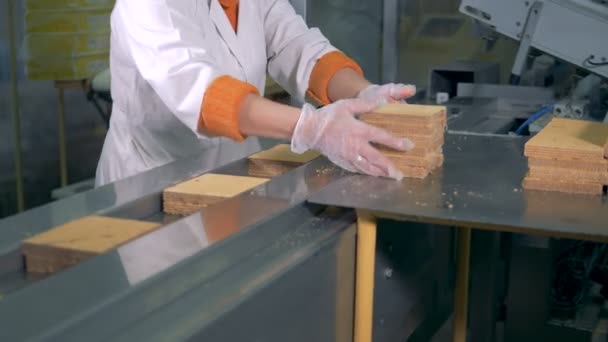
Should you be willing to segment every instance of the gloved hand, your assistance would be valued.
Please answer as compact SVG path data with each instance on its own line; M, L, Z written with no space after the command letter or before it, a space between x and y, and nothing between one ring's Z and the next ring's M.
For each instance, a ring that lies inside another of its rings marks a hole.
M408 139L396 138L384 130L364 123L356 119L355 115L371 111L378 106L378 101L365 101L358 99L340 100L317 110L310 104L304 104L292 137L291 150L295 153L302 153L310 149L319 151L337 165L349 171L363 173L374 176L387 177L399 180L403 178L403 174L382 154L369 143L381 144L396 150L405 151L411 150L415 145Z
M390 83L383 85L371 85L364 89L358 94L357 98L369 101L380 101L380 104L404 102L405 99L414 96L416 92L416 87L413 85L396 84Z

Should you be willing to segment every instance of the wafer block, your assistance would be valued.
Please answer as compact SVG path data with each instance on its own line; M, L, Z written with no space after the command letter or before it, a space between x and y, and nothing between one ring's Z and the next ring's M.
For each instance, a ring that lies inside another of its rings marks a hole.
M158 228L160 224L141 221L98 216L90 216L75 220L36 235L24 241L22 247L22 252L24 256L27 271L35 273L53 273L79 263L91 257L104 253L125 243Z
M272 178L283 174L320 156L320 154L314 151L309 151L302 154L298 154L291 152L289 144L281 144L273 147L273 148L251 155L248 159L248 175L255 177Z
M445 126L446 118L446 108L443 106L423 105L403 104L388 104L377 109L372 112L360 115L360 119L365 122L370 121L388 121L396 124L405 123L412 126L434 124L433 127L437 124Z
M363 114L358 118L366 123L383 129L397 137L411 139L416 146L412 151L403 152L394 150L385 146L377 145L378 150L384 154L407 177L424 178L434 169L440 166L443 162L443 154L442 149L447 120L445 107L441 106L413 105L405 104L390 104L377 109L370 113Z
M562 168L540 167L529 167L529 176L533 178L544 179L556 179L565 181L582 182L591 182L603 184L608 184L608 172L599 172L576 170Z
M608 160L590 161L578 161L558 159L530 158L528 158L528 165L530 168L535 167L540 167L561 168L569 170L575 170L593 172L608 172Z
M369 124L373 125L391 132L394 134L421 135L430 135L436 132L441 132L445 130L445 122L442 120L433 120L423 124L410 124L400 121L394 122L396 121L395 116L390 115L381 120L375 120L367 118L361 118L361 120ZM404 120L403 118L399 118L399 120Z
M523 188L531 190L554 191L568 193L601 195L603 192L603 185L600 183L590 183L582 182L564 181L548 179L546 177L542 178L537 178L526 176L523 182Z
M567 119L559 118L553 118L548 125L526 143L524 153L527 157L550 158L578 160L593 161L598 161L604 159L605 146L608 141L608 124L599 123L582 120Z
M429 134L425 134L425 135L418 131L413 133L406 133L403 131L394 131L390 132L396 137L410 139L414 144L419 145L425 145L438 144L443 145L445 140L445 132L443 131L436 130Z
M432 153L427 154L423 156L410 155L408 154L403 155L403 153L392 151L388 151L383 154L392 161L401 163L405 165L417 167L423 167L432 169L440 166L443 162L443 155L440 149Z
M444 143L444 139L440 139L428 145L422 144L416 144L412 150L405 152L397 151L382 145L376 145L375 147L380 151L385 154L399 155L405 158L412 156L419 157L425 157L429 154L442 153L442 147Z
M603 185L608 183L608 160L604 158L605 146L608 141L608 125L589 121L557 118L553 118L546 127L526 143L524 153L528 160L529 173L524 180L524 188L553 191L589 194L601 194L603 190Z
M215 174L204 174L204 175L194 178L166 189L163 192L163 206L166 213L178 215L187 215L197 211L204 207L234 196L258 186L268 181L267 179L251 177L238 176Z
M428 159L429 163L423 166L417 166L413 163L405 160L401 158L388 156L388 159L392 161L399 170L403 173L405 177L420 178L424 178L432 171L438 167L443 164L443 155L436 155Z

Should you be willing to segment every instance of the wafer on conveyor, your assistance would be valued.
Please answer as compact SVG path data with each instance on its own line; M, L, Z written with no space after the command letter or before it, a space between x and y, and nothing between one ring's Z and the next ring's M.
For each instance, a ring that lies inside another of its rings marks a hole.
M99 216L88 216L67 223L36 235L24 241L22 247L22 252L24 256L27 271L35 273L54 273L79 263L87 259L100 254L124 244L136 238L152 231L160 227L158 223Z
M252 177L215 174L205 174L168 188L163 191L163 208L166 213L177 215L187 215L197 211L207 206L238 195L268 181L267 179Z

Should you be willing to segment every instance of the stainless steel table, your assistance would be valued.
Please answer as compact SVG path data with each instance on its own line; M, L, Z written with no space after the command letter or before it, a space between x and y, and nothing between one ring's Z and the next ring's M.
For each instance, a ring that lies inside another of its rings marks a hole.
M360 341L369 341L371 337L371 324L369 320L373 308L373 249L375 245L375 218L385 218L403 221L414 221L460 227L458 241L459 252L457 281L455 298L454 341L464 341L466 337L469 254L471 228L597 241L608 242L608 206L606 197L564 194L552 192L526 191L521 188L521 183L527 169L527 164L522 152L526 138L500 135L468 134L448 134L444 147L445 161L443 167L424 180L407 179L401 182L355 175L346 176L334 182L309 199L311 203L357 209L359 216L358 257L372 259L357 263L357 323Z

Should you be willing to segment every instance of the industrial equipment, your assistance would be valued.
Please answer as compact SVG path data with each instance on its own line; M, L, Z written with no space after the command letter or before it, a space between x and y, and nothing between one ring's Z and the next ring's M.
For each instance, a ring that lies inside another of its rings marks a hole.
M212 148L196 159L179 161L114 184L85 192L0 221L0 319L3 323L0 339L13 341L33 339L54 340L180 340L194 338L216 341L259 339L269 341L348 341L352 335L355 247L355 216L351 210L333 210L305 202L309 196L347 174L322 159L307 164L248 192L186 217L166 216L162 210L161 191L168 186L202 173L246 174L248 167L245 153L235 144L223 146L220 160L212 161L207 157L219 152ZM449 230L410 223L407 231L388 224L378 260L384 281L378 282L378 291L393 295L377 300L377 319L384 328L377 331L384 341L418 334L430 336L447 317L450 301ZM63 223L92 213L105 216L136 219L161 223L164 227L105 254L48 277L38 277L25 273L19 244L27 237Z
M608 11L605 4L580 0L513 1L487 0L462 0L461 11L484 25L486 39L494 31L522 42L509 85L498 84L496 65L461 63L433 68L427 100L447 101L448 117L444 166L426 179L400 182L349 174L320 157L254 189L184 217L163 214L161 192L167 187L205 173L247 175L247 154L235 143L212 148L191 159L181 160L112 184L83 192L0 221L0 341L43 340L76 341L202 340L209 341L352 341L354 328L357 212L372 213L379 221L373 276L373 341L431 341L438 330L452 327L449 318L456 309L471 342L532 340L586 341L607 336L600 329L606 282L608 203L605 198L525 191L520 186L527 167L522 152L528 133L534 134L552 114L600 121L607 112L605 82L608 53L604 35L608 30ZM148 221L163 225L160 229L49 277L26 274L19 246L25 238L78 218L91 214ZM455 267L455 232L463 228L471 240L464 269ZM469 293L454 305L454 287ZM395 2L389 2L384 15L390 14ZM579 67L572 72L563 61ZM383 74L396 68L386 65Z
M462 0L459 10L490 31L506 36L519 42L519 48L511 70L510 84L521 89L534 86L552 91L552 97L537 97L536 109L528 108L512 127L516 134L533 134L541 130L554 116L599 121L604 121L608 107L608 97L605 90L608 73L608 48L605 35L608 30L608 6L605 1L579 0L512 1L505 2L493 0ZM506 341L535 338L543 340L591 341L601 336L603 296L598 292L607 285L604 276L605 245L569 240L515 237L511 242L509 279L505 292L506 300L499 305L505 313L504 328ZM495 92L493 98L504 98L504 94Z
M207 157L218 153L212 148L194 159L182 160L110 185L82 193L0 221L0 319L3 323L0 340L91 340L170 340L203 339L214 341L257 339L269 341L352 341L355 264L355 214L350 208L376 210L406 217L409 222L381 221L376 254L373 327L374 341L414 339L429 340L448 320L452 307L455 271L453 245L454 226L492 227L522 234L541 232L550 236L605 238L606 203L596 198L525 192L519 187L526 168L521 151L527 137L487 131L499 127L487 124L496 118L513 120L508 100L492 101L486 98L456 97L448 104L450 133L446 136L444 168L424 180L408 180L402 183L349 174L333 166L325 159L316 159L255 189L186 217L175 217L162 214L161 190L171 185L206 172L246 175L248 159L237 143L223 147L218 161ZM164 227L113 250L46 278L25 274L19 243L33 234L90 214L158 222ZM470 315L470 339L485 341L497 334L501 307L517 308L518 297L508 290L507 304L501 283L522 281L512 272L529 269L513 261L509 262L501 252L500 232L473 232L471 254ZM495 108L494 117L478 120L489 107ZM514 246L523 246L520 238L513 238ZM506 311L506 318L512 317L514 311ZM505 320L507 329L513 321Z
M549 0L543 1L521 0L506 2L498 0L462 0L460 7L460 11L491 27L498 32L509 37L520 41L520 48L512 70L513 80L519 79L524 69L530 48L535 48L545 53L586 69L603 77L608 77L608 47L605 43L605 34L608 30L608 6L604 1L582 0Z
M519 42L519 48L511 70L510 84L547 87L554 89L557 102L544 104L551 105L551 114L558 117L568 117L603 120L608 105L606 93L599 90L605 88L605 79L608 75L608 47L605 43L605 34L608 30L608 6L605 1L581 0L555 0L537 1L519 0L507 3L496 0L463 0L460 5L460 12L473 18L480 25Z

